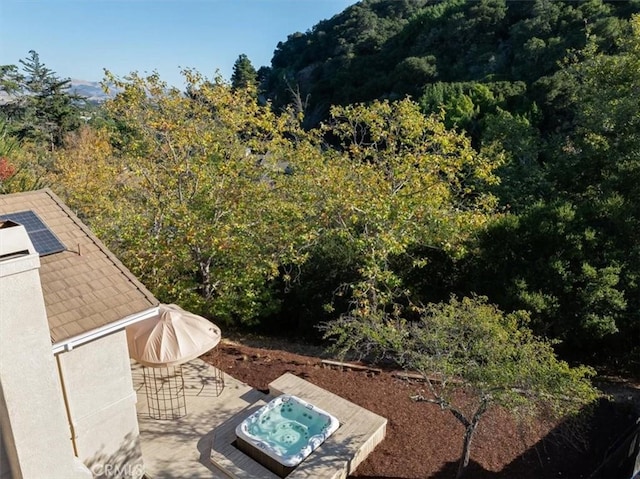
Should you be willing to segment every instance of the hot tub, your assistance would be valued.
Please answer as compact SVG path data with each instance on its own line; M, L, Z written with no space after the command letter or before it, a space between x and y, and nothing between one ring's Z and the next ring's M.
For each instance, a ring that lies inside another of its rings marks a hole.
M282 395L274 399L247 418L236 427L237 447L242 451L283 478L288 474L326 440L339 426L338 420L330 414L295 396L289 395Z

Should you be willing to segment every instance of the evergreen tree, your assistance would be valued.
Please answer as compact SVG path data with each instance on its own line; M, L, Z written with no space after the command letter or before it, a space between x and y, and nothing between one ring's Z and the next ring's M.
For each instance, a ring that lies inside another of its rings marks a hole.
M9 90L16 98L2 107L2 111L10 123L12 129L19 138L27 138L46 143L52 148L61 144L65 132L73 130L80 125L80 97L69 93L70 79L60 79L53 70L48 68L40 60L38 53L31 50L28 57L19 61L22 72L18 72L16 67L12 65L2 67L2 81L3 89Z
M235 62L233 68L233 73L231 77L232 88L237 89L246 88L251 86L255 87L257 84L258 75L250 60L246 54L241 54Z
M19 90L22 77L15 65L0 65L0 92L4 92L8 95L12 95Z

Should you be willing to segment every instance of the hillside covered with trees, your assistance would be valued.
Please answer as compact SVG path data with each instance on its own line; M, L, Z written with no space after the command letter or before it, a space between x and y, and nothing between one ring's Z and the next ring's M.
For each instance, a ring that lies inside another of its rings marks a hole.
M638 367L640 323L640 35L640 2L582 2L432 1L364 0L303 34L294 34L276 48L271 67L255 71L245 54L237 61L231 83L187 70L185 91L168 87L157 75L104 78L115 97L90 111L33 52L18 64L1 66L0 86L13 100L0 105L0 193L50 186L77 212L162 301L176 303L225 325L320 338L319 325L362 319L417 321L427 304L458 304L456 298L472 298L480 304L492 304L567 357L598 364L614 359L623 371Z
M614 53L619 46L618 41L629 34L627 20L640 10L639 1L610 2L598 0L578 1L535 0L526 2L499 0L466 1L462 0L363 0L328 20L321 21L306 33L294 33L277 45L270 68L262 68L260 73L265 93L277 106L291 103L294 92L307 101L307 120L312 123L325 119L331 105L343 105L378 99L398 99L409 95L426 109L432 111L442 106L457 110L457 115L449 112L451 121L472 120L461 116L473 116L474 110L507 109L513 113L523 113L536 101L542 109L558 87L553 78L569 52L582 49L588 44L594 44L602 53ZM551 108L556 110L563 105L557 104Z
M304 107L306 125L326 120L331 105L412 97L424 115L440 114L446 127L466 132L474 148L501 163L495 173L499 180L489 189L496 197L498 216L479 236L475 253L463 259L442 258L433 253L422 277L414 276L426 298L438 300L453 291L467 295L470 291L485 294L508 310L523 308L533 312L536 331L563 341L573 349L597 350L614 337L640 338L638 307L638 254L635 237L638 226L636 187L638 162L637 123L639 113L637 43L630 17L640 10L640 2L571 2L540 0L525 2L494 0L471 2L447 0L441 2L364 0L304 33L295 33L277 46L270 69L261 69L263 93L276 105L296 101ZM430 269L440 261L440 268L435 275Z

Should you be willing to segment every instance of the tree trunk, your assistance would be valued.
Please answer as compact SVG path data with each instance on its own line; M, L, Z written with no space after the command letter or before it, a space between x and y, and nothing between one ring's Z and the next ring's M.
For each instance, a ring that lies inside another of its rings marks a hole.
M477 409L475 412L471 421L465 423L465 432L463 446L462 457L460 461L456 477L456 479L460 479L463 475L470 460L471 445L474 433L482 416L486 412L489 402L489 396L483 396Z
M462 477L469 463L470 457L472 439L477 426L477 422L467 425L465 432L463 446L463 451L461 459L459 463L456 479L458 479Z

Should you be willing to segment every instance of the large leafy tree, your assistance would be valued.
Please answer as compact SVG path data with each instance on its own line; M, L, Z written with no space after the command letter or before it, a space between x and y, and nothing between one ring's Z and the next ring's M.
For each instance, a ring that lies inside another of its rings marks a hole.
M259 106L255 98L245 90L234 90L219 79L209 81L188 70L185 74L191 96L170 88L156 75L145 77L134 74L124 80L109 76L109 82L122 90L105 108L112 120L107 130L94 133L82 133L69 140L66 149L57 156L58 183L67 187L67 197L111 244L123 259L163 301L178 301L193 310L222 321L250 323L273 310L275 305L267 284L279 274L279 264L295 264L301 260L300 248L307 242L305 217L295 193L290 194L283 183L287 183L286 163L296 157L298 164L321 151L310 145L295 119L287 115L276 117L269 108Z
M422 243L454 255L463 253L463 245L491 215L494 201L482 186L496 179L491 174L497 163L474 152L466 136L447 130L439 118L422 116L418 105L408 100L396 103L386 102L335 109L333 120L321 130L303 131L299 117L289 110L277 115L267 106L262 106L248 89L234 89L220 80L209 81L192 71L186 73L189 95L168 88L157 76L108 79L123 91L105 106L112 120L110 129L73 135L56 158L57 184L65 187L67 199L83 214L139 276L165 301L178 301L199 312L233 322L253 323L279 308L273 288L281 284L288 291L302 284L310 258L322 262L340 248L347 260L339 266L343 272L325 290L385 301L391 292L402 286L403 269L419 268L425 260L410 251ZM322 143L325 137L340 145L338 150ZM331 303L331 293L323 301Z
M115 220L122 211L118 197L122 193L127 176L124 163L116 155L107 128L95 129L87 125L66 135L63 146L54 153L54 169L51 179L57 191L82 219L101 231Z
M418 392L412 399L436 404L453 415L465 427L457 478L462 476L469 462L474 434L485 414L491 407L502 406L520 414L535 414L538 409L560 415L576 413L584 406L596 399L598 394L589 381L593 371L585 367L572 367L556 358L551 344L536 337L526 327L528 316L525 312L506 314L480 297L458 299L454 297L449 302L403 309L397 305L393 309L363 312L343 316L328 326L327 334L336 340L335 348L343 352L349 351L365 356L391 359L410 371L418 372L424 380L425 389Z
M400 290L414 287L414 277L428 276L433 272L428 256L434 252L446 257L458 257L465 254L465 245L492 216L495 199L486 193L487 185L496 180L493 171L500 161L499 156L489 158L477 153L466 136L446 129L440 116L424 116L415 102L404 100L395 102L386 101L332 108L331 118L320 130L333 147L325 146L322 163L291 158L290 194L296 194L308 210L307 217L312 223L315 238L308 255L284 299L288 318L299 317L307 333L311 325L343 312L345 307L372 308L388 306Z
M367 106L362 104L332 108L332 121L327 127L330 134L336 137L344 154L370 178L348 204L351 229L359 242L359 250L367 257L365 270L372 281L378 273L395 283L399 278L392 279L394 259L410 254L414 246L421 245L445 251L454 256L464 255L466 242L491 218L496 199L487 192L487 185L497 181L493 171L500 163L500 156L490 158L476 152L465 135L446 128L441 118L422 114L418 105L408 99L396 102L375 102ZM421 265L421 258L415 257L414 266Z

